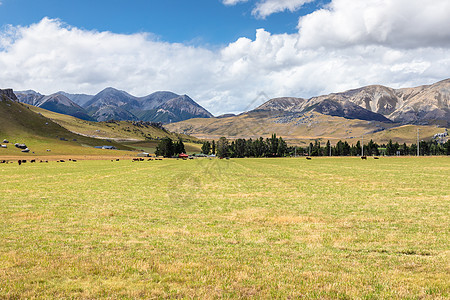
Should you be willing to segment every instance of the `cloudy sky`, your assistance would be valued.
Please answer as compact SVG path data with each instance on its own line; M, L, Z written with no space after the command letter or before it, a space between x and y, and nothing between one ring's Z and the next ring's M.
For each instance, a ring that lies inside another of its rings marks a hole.
M62 0L0 0L0 88L10 87L16 90L32 89L47 94L62 90L71 93L94 94L109 86L124 90L136 96L143 96L159 90L168 90L181 94L187 94L214 114L244 111L255 107L270 98L283 96L310 97L372 84L381 84L393 87L408 87L433 83L450 77L450 1L446 0L175 0L135 0L131 1L117 0L76 1Z

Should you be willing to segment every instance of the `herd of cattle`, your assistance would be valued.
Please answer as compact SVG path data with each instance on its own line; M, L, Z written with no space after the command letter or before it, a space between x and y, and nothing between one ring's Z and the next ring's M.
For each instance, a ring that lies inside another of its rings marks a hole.
M0 164L4 164L13 163L16 161L5 160L0 160ZM22 159L17 160L17 162L20 165L28 162L28 161L28 160ZM134 158L133 157L132 162L141 161L145 161L145 159L143 158ZM162 158L150 158L152 159L147 159L147 161L158 160L162 160ZM29 163L37 163L38 161L38 160L34 159L30 160L29 161ZM39 160L39 161L39 163L47 163L50 161L46 160ZM62 163L66 162L65 160L61 159L59 160L58 160L55 162ZM78 162L77 161L76 159L68 159L68 161L74 162ZM110 161L112 162L115 161L120 161L120 159L114 159Z
M367 160L367 156L361 156L362 161L363 160ZM306 158L307 160L311 160L312 158L308 156ZM379 159L379 157L372 157L375 159Z

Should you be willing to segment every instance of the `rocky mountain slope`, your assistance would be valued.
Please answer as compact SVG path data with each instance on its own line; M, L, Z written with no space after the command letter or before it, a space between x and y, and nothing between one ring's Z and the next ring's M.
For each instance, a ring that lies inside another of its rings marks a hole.
M206 119L194 119L167 125L169 130L192 135L201 138L217 138L224 136L232 138L245 137L269 136L274 133L292 140L314 138L331 138L356 139L362 136L375 136L381 132L407 124L423 125L431 131L441 132L443 128L438 128L434 125L446 127L450 126L450 78L432 85L401 89L394 89L382 86L369 86L340 93L336 93L307 99L291 97L277 98L270 100L253 110L236 116L229 116ZM410 128L405 140L412 141L416 135L415 131Z
M199 105L187 95L180 95L170 92L156 92L144 97L136 97L122 91L112 88L107 88L99 93L86 103L85 107L90 114L99 121L112 119L121 120L137 120L157 122L168 123L186 120L192 118L209 118L213 115Z
M83 106L90 100L94 97L94 95L80 94L73 94L67 93L63 91L60 91L56 93L59 94L61 94L65 96L74 102L81 106Z
M146 121L168 123L181 121L193 118L209 118L213 115L199 105L187 95L178 95L174 93L165 91L159 91L143 97L135 97L125 92L110 87L105 89L94 96L82 94L71 94L63 92L59 92L49 96L45 96L32 90L15 93L21 102L79 118L87 120L105 121L114 119L115 120Z
M370 119L382 121L384 117L394 122L405 124L434 124L446 126L450 126L450 78L431 85L426 85L413 88L393 89L385 86L375 85L360 88L340 93L336 93L315 97L309 99L295 98L278 98L270 100L259 107L255 110L283 111L288 112L302 112L317 108L330 107L330 109L315 110L325 114L344 117L346 118L368 120ZM347 109L339 109L340 106Z
M43 108L55 112L69 115L85 120L93 120L92 116L89 116L86 110L59 92L51 95L45 96L41 94L34 91L25 91L23 92L17 92L15 93L17 97L20 102Z

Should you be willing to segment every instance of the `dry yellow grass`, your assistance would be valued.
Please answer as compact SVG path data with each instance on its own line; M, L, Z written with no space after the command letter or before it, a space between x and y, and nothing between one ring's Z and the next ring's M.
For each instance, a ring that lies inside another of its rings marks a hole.
M0 165L0 298L230 298L403 299L445 299L449 297L450 231L450 196L447 187L450 176L450 157L408 157L361 161L356 158L279 159L179 160L148 161L136 163L129 161L81 161L76 163L18 164Z

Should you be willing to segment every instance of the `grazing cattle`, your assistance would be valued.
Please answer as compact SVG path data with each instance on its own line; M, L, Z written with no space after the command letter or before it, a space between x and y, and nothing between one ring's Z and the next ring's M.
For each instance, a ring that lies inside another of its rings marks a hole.
M5 160L1 160L3 161L0 161L1 164L2 162L2 164L7 162Z
M135 161L139 161L139 158L133 158L132 162L133 161L134 162Z
M311 160L313 158L309 157L306 157L307 160Z
M21 163L21 160L18 160L18 164L21 165L22 161Z
M363 160L367 160L367 157L365 156L361 156L362 161Z
M26 163L28 161L26 160L22 160L22 163Z
M374 159L379 159L379 157L374 157Z
M145 161L145 159L143 158L138 159L141 161Z
M116 159L116 161L120 161L120 159Z
M34 160L30 160L30 163L35 163L37 161L33 159Z
M72 162L76 162L78 161L73 159Z
M66 162L64 160L60 160L60 162Z

